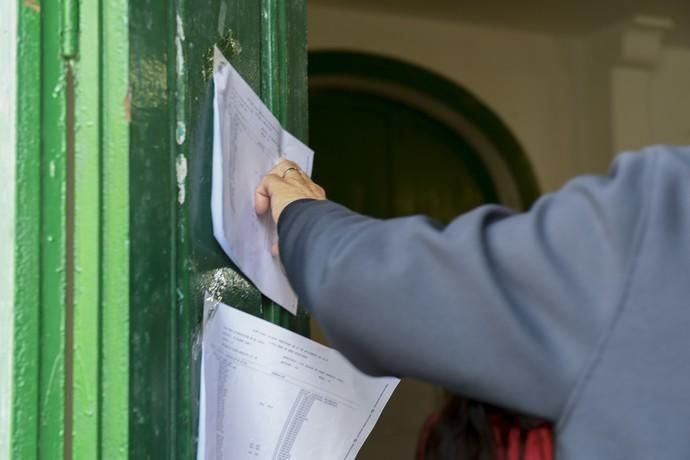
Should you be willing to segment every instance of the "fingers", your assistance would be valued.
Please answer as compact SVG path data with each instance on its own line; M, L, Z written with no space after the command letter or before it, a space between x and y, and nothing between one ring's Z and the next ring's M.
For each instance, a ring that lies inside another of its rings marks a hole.
M283 159L267 174L272 174L284 179L300 177L304 174L298 164L290 160Z
M326 199L326 192L324 188L319 185L315 183L313 183L313 188L316 195L322 197L320 198Z
M270 206L270 196L265 188L260 187L255 191L255 210L258 215L262 215L269 210Z
M269 173L269 174L275 171L279 176L286 170L290 168L295 168L301 170L298 164L290 160L286 159L281 159L274 167Z
M261 215L268 211L271 207L271 198L273 194L273 190L277 182L286 182L290 179L303 183L305 175L297 164L290 160L283 159L267 173L257 188L255 194L255 209L257 214Z
M269 173L262 180L255 192L255 210L258 215L262 215L270 209L272 192L273 187L276 181L281 181L282 179L273 174Z
M288 160L283 160L271 169L262 180L255 192L255 210L260 216L270 210L274 221L277 222L283 209L292 202L301 199L326 199L325 192L323 188L313 182L299 167L296 163Z

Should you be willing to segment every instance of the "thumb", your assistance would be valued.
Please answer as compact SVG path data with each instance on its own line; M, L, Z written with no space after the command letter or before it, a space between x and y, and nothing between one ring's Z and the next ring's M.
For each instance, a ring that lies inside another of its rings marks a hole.
M264 177L255 192L255 210L258 215L262 215L270 209L272 193L271 188L272 180L275 178L269 175Z

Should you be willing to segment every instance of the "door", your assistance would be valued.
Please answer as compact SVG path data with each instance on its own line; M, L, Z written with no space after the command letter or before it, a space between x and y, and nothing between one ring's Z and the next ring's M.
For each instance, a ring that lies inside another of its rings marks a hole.
M408 105L376 95L345 90L332 89L312 92L310 103L312 146L319 154L314 180L324 185L330 198L365 214L381 218L387 218L424 213L446 223L459 214L485 203L496 202L498 198L493 181L477 153L463 138L426 114Z

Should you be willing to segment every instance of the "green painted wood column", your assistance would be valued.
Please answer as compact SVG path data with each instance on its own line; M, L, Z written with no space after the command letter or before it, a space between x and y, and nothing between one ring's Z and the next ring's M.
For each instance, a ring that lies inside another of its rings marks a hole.
M306 22L304 1L268 0L175 0L157 3L130 3L130 80L132 99L130 175L131 237L131 300L130 457L190 458L194 456L198 405L198 371L200 352L200 321L204 291L208 291L230 304L292 329L307 332L306 316L293 317L263 297L233 266L212 237L210 201L212 126L211 50L216 43L288 128L304 139L306 135Z
M128 374L129 367L128 292L129 231L128 222L128 143L127 2L118 0L82 2L81 16L76 0L48 2L28 1L17 3L16 171L14 182L16 210L9 218L14 225L14 278L11 416L9 444L12 459L126 458L129 425Z
M101 444L101 458L127 458L129 446L129 421L134 415L131 409L129 386L132 355L130 341L130 287L132 283L130 275L131 234L130 209L131 180L130 175L131 102L130 69L130 58L126 52L129 41L130 6L126 0L101 0L103 49L102 112L102 207L107 211L102 214L103 237L102 246L103 270L101 276L102 295L101 370L102 375L100 440Z
M29 0L17 3L17 78L15 194L13 283L11 364L0 355L0 364L11 370L12 394L0 396L11 401L8 444L13 458L80 459L156 458L191 459L195 454L199 388L200 324L204 291L236 307L306 334L307 315L291 316L262 296L233 266L212 237L210 210L212 122L211 50L217 43L289 130L306 139L306 41L304 1L272 0L166 0L162 2L114 0L40 2Z
M67 430L71 435L70 452L73 459L127 458L129 427L129 235L129 101L127 40L128 36L128 3L124 0L81 2L78 14L71 10L77 22L69 30L78 31L78 39L71 43L74 90L73 232L72 263L74 270L70 377L72 389Z
M128 454L129 388L129 281L128 107L127 2L118 0L83 2L80 16L75 0L42 3L35 1L18 2L16 118L16 178L13 182L17 211L8 217L14 225L14 280L11 415L8 443L12 459L126 458Z
M65 318L68 292L67 241L67 169L68 163L66 117L67 91L67 71L61 48L61 2L49 2L42 4L33 1L18 3L18 20L17 119L15 244L14 356L11 434L11 451L13 458L34 458L59 459L64 457L65 385Z

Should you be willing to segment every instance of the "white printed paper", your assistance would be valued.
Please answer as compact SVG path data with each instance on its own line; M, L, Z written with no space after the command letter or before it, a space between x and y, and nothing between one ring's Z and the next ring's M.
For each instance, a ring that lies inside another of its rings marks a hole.
M280 327L247 314L223 304L207 300L204 309L205 324L203 342L198 460L350 460L354 458L366 439L399 381L391 377L375 378L367 376L356 369L336 351Z
M293 160L310 176L314 152L282 128L279 122L217 48L214 48L214 123L212 197L212 214L214 235L227 255L264 295L295 315L297 307L297 296L288 281L279 258L272 255L271 248L277 241L276 229L269 212L259 218L255 212L255 191L264 175L283 158Z

